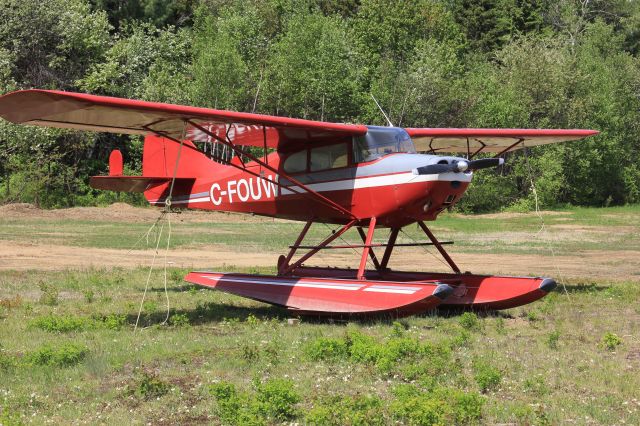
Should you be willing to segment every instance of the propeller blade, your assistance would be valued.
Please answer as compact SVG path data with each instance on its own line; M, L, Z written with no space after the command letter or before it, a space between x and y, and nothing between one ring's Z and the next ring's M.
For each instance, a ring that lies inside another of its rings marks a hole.
M454 165L448 164L434 164L430 165L424 166L414 169L414 174L420 175L437 174L452 172Z
M477 170L487 168L500 166L505 163L503 158L486 158L482 159L474 160L469 162L469 170Z
M470 161L465 160L455 161L450 164L435 164L419 167L413 170L413 173L418 175L439 174L451 172L455 173L464 172L468 170L476 170L498 166L504 164L504 158L487 158L485 159L481 159Z

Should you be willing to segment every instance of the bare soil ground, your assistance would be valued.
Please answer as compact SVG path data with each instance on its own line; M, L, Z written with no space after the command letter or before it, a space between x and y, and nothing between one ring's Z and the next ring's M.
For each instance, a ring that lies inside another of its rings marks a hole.
M640 281L640 265L637 251L620 248L619 250L598 250L582 251L578 254L560 256L516 253L482 254L457 252L455 248L449 250L455 260L462 269L476 273L551 276L557 278L584 278ZM4 240L0 246L0 270L59 270L92 267L117 267L130 268L150 265L155 253L153 249L127 250L63 245L53 242L32 242ZM274 266L280 253L251 250L241 246L220 246L174 247L167 253L167 261L170 266L198 269L215 269L224 266L253 267ZM95 221L152 223L158 216L158 209L140 208L118 203L105 208L95 207L86 207L56 210L40 210L28 204L19 204L0 206L0 218L27 218L86 220ZM447 271L448 267L439 259L426 253L420 248L404 248L395 253L391 263L393 269ZM186 211L179 216L182 223L222 222L273 222L274 219L235 214ZM328 251L319 254L310 265L353 267L357 265L356 253ZM557 241L565 234L572 239L583 237L585 241L592 239L594 231L607 231L574 225L557 225L553 238ZM165 253L160 250L155 265L163 265ZM491 214L492 218L506 218L513 213Z

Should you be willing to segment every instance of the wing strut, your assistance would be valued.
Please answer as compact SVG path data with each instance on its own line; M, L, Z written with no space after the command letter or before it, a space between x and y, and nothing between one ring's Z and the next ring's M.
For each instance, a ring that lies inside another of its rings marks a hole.
M243 151L238 149L234 143L228 138L225 140L202 126L190 120L186 120L189 124L208 135L229 147L238 155L243 155L270 171L283 177L306 192L298 192L277 182L278 186L303 195L307 194L315 198L322 203L353 219L358 219L355 215L343 207L313 190L296 179L283 172L276 169L248 152ZM243 167L242 170L249 171Z

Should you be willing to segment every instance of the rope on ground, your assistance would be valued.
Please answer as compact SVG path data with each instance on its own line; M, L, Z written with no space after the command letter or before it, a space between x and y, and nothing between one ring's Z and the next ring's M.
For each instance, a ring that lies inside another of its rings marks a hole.
M145 286L139 309L137 316L136 322L134 328L134 332L137 330L141 314L148 289L152 272L158 252L159 247L163 229L165 224L161 225L152 262L151 266L150 266Z
M552 233L547 230L545 222L539 207L539 201L532 170L528 158L528 149L524 148L524 156L530 181L532 194L534 194L535 212L539 219L541 224L540 228L536 233L536 235L544 234L548 235L551 242L548 246L552 256L552 260L561 285L567 297L570 299L570 296L564 282L565 281L558 265L553 244L555 241Z

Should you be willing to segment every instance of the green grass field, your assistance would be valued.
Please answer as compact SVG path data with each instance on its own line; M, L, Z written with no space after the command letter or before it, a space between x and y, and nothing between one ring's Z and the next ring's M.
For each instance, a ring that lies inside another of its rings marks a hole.
M287 311L244 299L187 285L181 280L187 270L169 269L166 294L162 271L154 271L136 332L134 328L147 277L148 269L91 269L44 271L33 269L0 271L0 424L285 424L539 424L640 424L640 279L611 282L586 277L565 282L567 292L559 291L531 305L488 315L438 312L397 320L334 322L302 318L299 324L289 325ZM8 218L0 219L0 241L31 241L90 247L129 248L149 224L126 224L96 220L80 222ZM281 222L245 223L217 223L189 223L174 227L176 246L217 244L280 250L291 242L297 228ZM587 231L608 227L614 237L598 246L605 257L608 249L638 250L638 235L628 231L638 227L639 207L609 209L575 209L544 217L548 227L567 224L588 229L583 234L557 242L559 256L577 246ZM497 217L445 216L435 224L441 237L471 238L503 232L536 232L541 223L534 215ZM500 248L508 253L521 252L527 245L521 241ZM476 250L472 243L462 243L463 250ZM269 269L244 268L253 272L273 272ZM167 322L166 302L167 294L171 304Z

